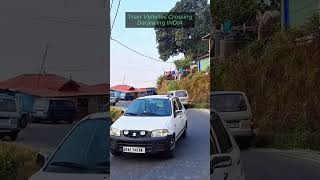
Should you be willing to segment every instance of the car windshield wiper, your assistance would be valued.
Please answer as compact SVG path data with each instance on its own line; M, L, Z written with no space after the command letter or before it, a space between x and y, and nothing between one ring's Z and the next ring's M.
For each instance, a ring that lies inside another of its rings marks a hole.
M136 113L132 113L128 112L123 115L128 115L135 116L140 115Z
M49 163L50 166L58 166L65 167L73 169L87 170L90 169L86 166L78 163L63 161L61 161L57 162L59 161L55 162Z
M145 113L141 113L140 115L151 116L158 116L160 115L155 113L149 112L143 112Z

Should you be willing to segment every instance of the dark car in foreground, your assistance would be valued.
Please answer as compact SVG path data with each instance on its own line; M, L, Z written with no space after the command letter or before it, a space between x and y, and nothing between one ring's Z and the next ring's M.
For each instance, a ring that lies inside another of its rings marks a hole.
M110 156L109 139L110 119L107 111L103 113L98 113L90 115L84 118L77 124L72 129L57 147L50 157L46 155L39 153L37 157L37 162L42 168L28 180L86 180L103 180L110 179Z

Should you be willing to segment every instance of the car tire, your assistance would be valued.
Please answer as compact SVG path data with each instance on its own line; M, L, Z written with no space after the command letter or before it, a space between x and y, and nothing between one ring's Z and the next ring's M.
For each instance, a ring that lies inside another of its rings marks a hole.
M18 137L19 132L18 134L18 132L13 132L9 134L9 136L11 140L12 141L16 141Z
M28 123L28 119L26 115L23 115L19 122L19 127L22 128L26 128Z
M184 131L181 136L183 137L181 138L186 138L187 136L187 121L184 128Z
M171 149L166 152L165 156L168 158L173 158L175 154L175 150L176 142L174 138L174 143Z
M111 150L111 154L114 156L120 156L121 154L121 152L113 150Z

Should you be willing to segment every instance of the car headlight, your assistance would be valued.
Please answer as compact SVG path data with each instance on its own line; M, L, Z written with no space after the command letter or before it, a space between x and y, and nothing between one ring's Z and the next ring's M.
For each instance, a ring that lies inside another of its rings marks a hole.
M120 136L120 130L112 127L110 129L110 136Z
M164 137L168 136L169 133L168 130L164 129L158 129L160 130L156 130L152 131L151 136L152 137Z

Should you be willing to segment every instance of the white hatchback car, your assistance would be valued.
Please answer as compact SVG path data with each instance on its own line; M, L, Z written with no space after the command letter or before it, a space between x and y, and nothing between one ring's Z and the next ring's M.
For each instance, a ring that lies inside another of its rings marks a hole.
M116 156L122 153L140 153L153 154L160 153L165 155L168 157L173 157L174 155L176 141L181 137L185 137L187 132L187 118L186 111L178 97L167 95L153 95L139 98L132 102L124 114L115 122L111 126L110 131L111 153Z
M167 94L178 97L181 102L184 106L186 108L192 107L191 106L192 104L190 100L188 92L185 90L178 90L174 91L171 91L167 93Z
M240 150L235 141L234 138L226 127L224 122L220 118L216 111L211 110L210 119L211 123L210 138L210 156L211 154L210 169L211 173L210 178L212 180L245 180L245 175L240 156Z
M255 135L255 126L253 121L251 108L247 97L244 92L236 91L211 91L211 107L216 110L220 117L225 122L227 127L229 128L231 133L235 138L241 145L245 145L246 147L250 146L251 142Z
M43 167L38 172L32 176L29 180L56 180L60 179L75 180L86 180L90 179L99 180L103 180L110 179L110 154L109 141L110 119L108 113L97 113L86 117L76 125L73 128L62 141L55 151L50 157L42 154L38 154L37 159L37 163Z

